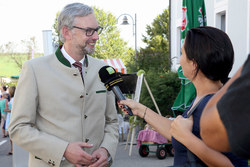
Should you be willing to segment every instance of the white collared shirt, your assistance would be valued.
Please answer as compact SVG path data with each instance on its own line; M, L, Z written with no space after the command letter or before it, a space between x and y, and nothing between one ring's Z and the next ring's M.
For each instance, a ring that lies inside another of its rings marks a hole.
M78 68L72 65L76 62L68 53L67 53L64 47L64 44L63 47L62 46L61 51L64 57L70 62L71 66L71 67L76 68ZM82 67L83 67L84 59L85 58L82 59L78 62L82 63ZM84 68L82 68L82 73L84 73Z

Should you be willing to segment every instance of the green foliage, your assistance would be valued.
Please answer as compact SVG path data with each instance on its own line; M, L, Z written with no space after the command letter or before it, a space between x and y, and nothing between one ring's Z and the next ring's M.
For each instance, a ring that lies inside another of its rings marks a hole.
M99 25L103 27L103 30L99 37L100 37L96 46L95 53L94 51L93 57L100 58L100 59L117 58L121 58L123 61L125 65L127 63L126 62L130 61L130 57L132 57L133 50L128 48L126 42L120 38L120 33L117 28L116 24L117 24L115 16L112 14L96 7L93 7L96 17L98 21Z
M52 34L53 43L58 43L59 45L59 46L63 44L59 39L59 33L57 29L58 19L58 17L60 13L60 12L59 10L56 14L56 19L55 17L54 23L52 27L53 27Z
M163 116L169 115L173 115L171 108L180 89L180 81L177 73L172 72L168 72L171 66L171 61L169 57L169 24L168 26L169 18L169 13L168 9L165 9L162 14L158 15L153 21L151 26L147 25L146 30L147 35L143 35L143 42L146 43L146 47L141 49L138 54L136 64L129 64L132 66L136 66L137 70L142 68L146 73L145 77L148 83L152 93L161 112ZM153 102L151 98L145 85L143 85L141 95L140 102L157 112Z
M13 86L17 87L17 79L16 82L11 82L4 85L7 85L9 87Z
M145 123L142 121L144 120L138 117L137 118L134 122L134 120L135 116L129 116L129 125L133 128L134 128L138 125L140 127L144 127Z
M145 74L145 71L144 70L140 70L137 72L137 76L140 76L141 74Z
M152 93L159 108L163 116L170 115L174 116L173 115L171 108L177 95L180 90L180 81L178 77L178 74L174 72L159 73L155 74L157 73L151 71L147 73L145 77L147 81ZM156 112L158 112L157 111L151 98L145 85L143 83L141 94L140 102L150 108Z
M147 25L146 30L147 36L143 36L143 42L147 44L146 48L140 50L137 61L137 68L139 69L143 69L147 72L148 71L161 72L165 72L170 70L169 48L169 30L168 26L169 16L169 10L165 9L162 14L157 16L153 21L152 25L151 26Z

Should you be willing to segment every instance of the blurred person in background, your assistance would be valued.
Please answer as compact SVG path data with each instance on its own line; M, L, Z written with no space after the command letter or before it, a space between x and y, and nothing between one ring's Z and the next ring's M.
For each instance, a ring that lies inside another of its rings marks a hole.
M8 113L3 111L5 110L3 109L8 108L8 101L9 103L8 98L8 94L5 90L3 93L2 91L2 97L0 98L0 102L1 118L1 127L3 138L7 137L7 132L5 130L5 126L7 114Z
M8 88L8 91L10 96L10 100L8 104L8 108L5 108L4 111L5 112L7 113L5 124L5 130L8 134L8 128L10 119L12 106L14 98L15 91L16 87L14 86L12 86ZM11 149L9 153L7 154L12 155L13 153L13 146L12 141L10 138Z

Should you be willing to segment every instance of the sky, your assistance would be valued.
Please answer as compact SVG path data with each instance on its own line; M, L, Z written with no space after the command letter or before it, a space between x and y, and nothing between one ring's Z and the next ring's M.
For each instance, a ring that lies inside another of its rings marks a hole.
M32 37L35 36L38 46L38 50L34 52L43 52L43 47L42 30L51 30L56 16L56 13L62 9L66 5L70 3L77 2L81 2L86 4L90 6L95 6L102 9L106 12L110 12L118 18L120 15L126 13L132 16L134 20L136 13L137 19L136 23L137 27L137 48L146 46L141 40L142 34L146 35L146 25L150 25L157 15L162 14L163 10L168 8L169 0L156 0L152 1L142 0L80 0L77 1L73 0L0 0L0 18L1 22L0 31L0 45L5 44L9 42L13 42L20 46L21 40L28 40ZM135 39L133 35L133 28L132 24L125 26L119 25L118 27L120 30L122 38L129 43L129 46L134 47ZM122 22L123 17L119 17L118 24ZM131 17L128 17L130 23L132 23ZM18 46L16 50L22 50Z

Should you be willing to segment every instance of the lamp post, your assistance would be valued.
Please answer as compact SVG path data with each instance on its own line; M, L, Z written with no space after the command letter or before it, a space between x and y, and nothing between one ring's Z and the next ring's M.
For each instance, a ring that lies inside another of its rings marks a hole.
M121 25L129 25L128 19L127 16L128 16L132 19L133 25L133 35L135 38L135 62L137 59L137 26L136 28L137 24L136 26L137 21L136 18L136 13L134 18L129 14L128 14L124 13L126 14L121 14L117 19L117 24L119 19L121 16L125 16L123 18L123 23L122 21Z

